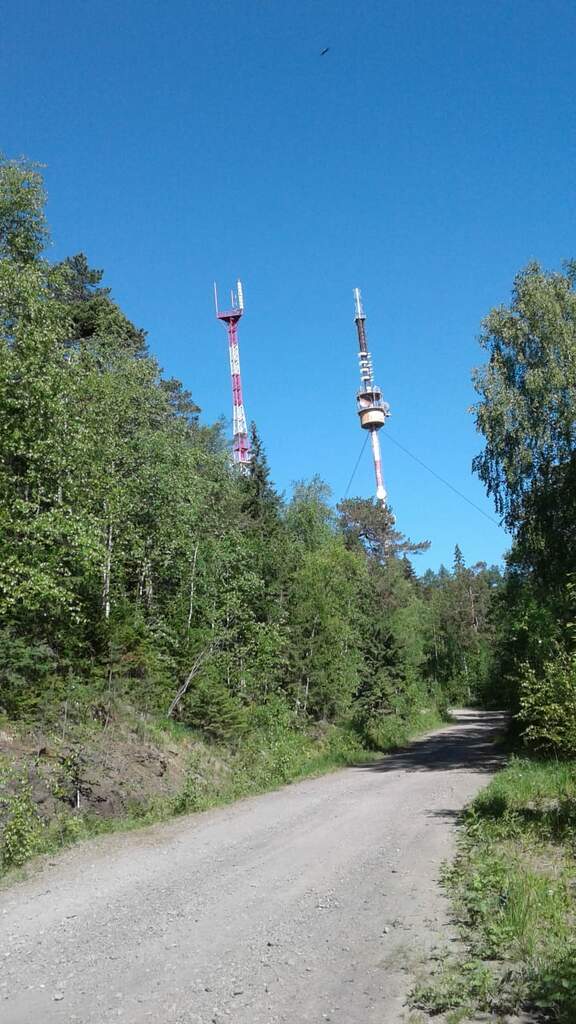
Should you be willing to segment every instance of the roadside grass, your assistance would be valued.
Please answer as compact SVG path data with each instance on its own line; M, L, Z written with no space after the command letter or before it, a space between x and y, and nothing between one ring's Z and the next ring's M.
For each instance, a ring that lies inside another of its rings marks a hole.
M124 718L139 736L161 748L184 742L189 752L184 783L175 795L149 798L144 793L128 802L127 812L118 817L100 817L92 811L76 811L64 802L56 814L47 819L34 801L27 766L12 766L5 759L0 766L0 877L7 883L21 876L23 865L40 854L52 854L74 843L112 832L127 831L168 820L179 815L200 812L346 766L371 761L404 745L411 738L446 723L436 710L416 711L410 719L389 717L384 731L378 735L379 749L375 751L372 739L369 745L349 723L294 728L294 721L275 708L265 715L260 708L239 742L218 742L171 721L156 718L132 720L129 708L123 711Z
M458 858L445 872L444 881L452 901L465 953L447 958L428 982L415 987L411 1002L431 1014L476 1010L503 1013L524 1009L558 1024L576 1024L576 764L515 756L465 811Z

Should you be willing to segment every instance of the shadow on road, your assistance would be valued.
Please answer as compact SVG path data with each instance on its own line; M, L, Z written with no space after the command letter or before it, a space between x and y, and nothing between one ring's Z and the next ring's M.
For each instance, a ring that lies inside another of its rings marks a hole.
M376 772L409 771L440 771L463 770L484 773L492 773L502 766L505 760L503 749L494 742L506 732L507 716L505 712L466 711L453 713L454 726L446 733L434 735L416 741L409 747L388 755L380 761L355 766L358 770Z

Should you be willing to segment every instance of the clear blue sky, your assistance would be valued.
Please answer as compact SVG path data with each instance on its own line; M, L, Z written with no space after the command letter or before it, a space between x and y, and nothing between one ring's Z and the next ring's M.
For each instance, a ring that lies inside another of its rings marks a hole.
M54 258L84 250L93 266L106 268L106 281L131 319L148 330L150 346L166 370L189 386L207 421L231 411L224 328L213 319L212 279L227 287L242 276L247 308L241 327L241 356L248 417L257 420L279 488L318 472L342 497L363 441L354 406L358 369L351 288L362 288L375 372L394 414L381 435L386 481L400 529L433 545L418 568L450 562L456 541L469 561L500 559L508 537L387 441L386 430L486 511L493 512L469 466L481 443L467 409L473 400L469 370L482 359L476 340L481 319L490 307L508 299L514 274L532 257L553 269L575 254L576 6L572 0L295 0L213 0L209 3L149 0L21 0L4 11L0 49L2 82L1 145L8 156L24 155L45 163ZM368 447L350 492L374 493Z

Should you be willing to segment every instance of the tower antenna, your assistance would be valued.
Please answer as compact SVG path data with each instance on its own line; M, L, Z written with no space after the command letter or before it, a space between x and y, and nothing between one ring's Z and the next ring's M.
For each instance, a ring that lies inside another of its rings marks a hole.
M251 456L243 398L240 365L237 324L244 312L244 302L242 284L238 279L236 294L231 293L231 309L224 311L219 311L216 283L214 283L214 290L216 310L216 317L226 324L228 337L233 407L233 460L245 473L250 464Z
M354 288L355 320L358 337L361 388L357 393L357 408L361 427L370 432L370 436L376 481L376 499L385 506L387 496L383 480L381 454L378 433L390 414L389 405L383 401L381 389L373 381L372 359L368 348L365 327L365 315L359 288Z

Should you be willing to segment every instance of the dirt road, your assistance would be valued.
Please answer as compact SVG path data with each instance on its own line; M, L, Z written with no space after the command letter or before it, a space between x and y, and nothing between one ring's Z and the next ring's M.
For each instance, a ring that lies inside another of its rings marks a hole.
M502 724L501 716L478 712L460 712L455 724L376 764L309 780L232 806L135 833L104 838L69 850L31 879L0 894L0 1020L5 1024L150 1024L296 1024L332 1022L339 1024L394 1024L409 1018L404 1002L413 960L442 940L446 908L436 883L441 862L453 852L455 814L486 782L499 763L492 739Z

